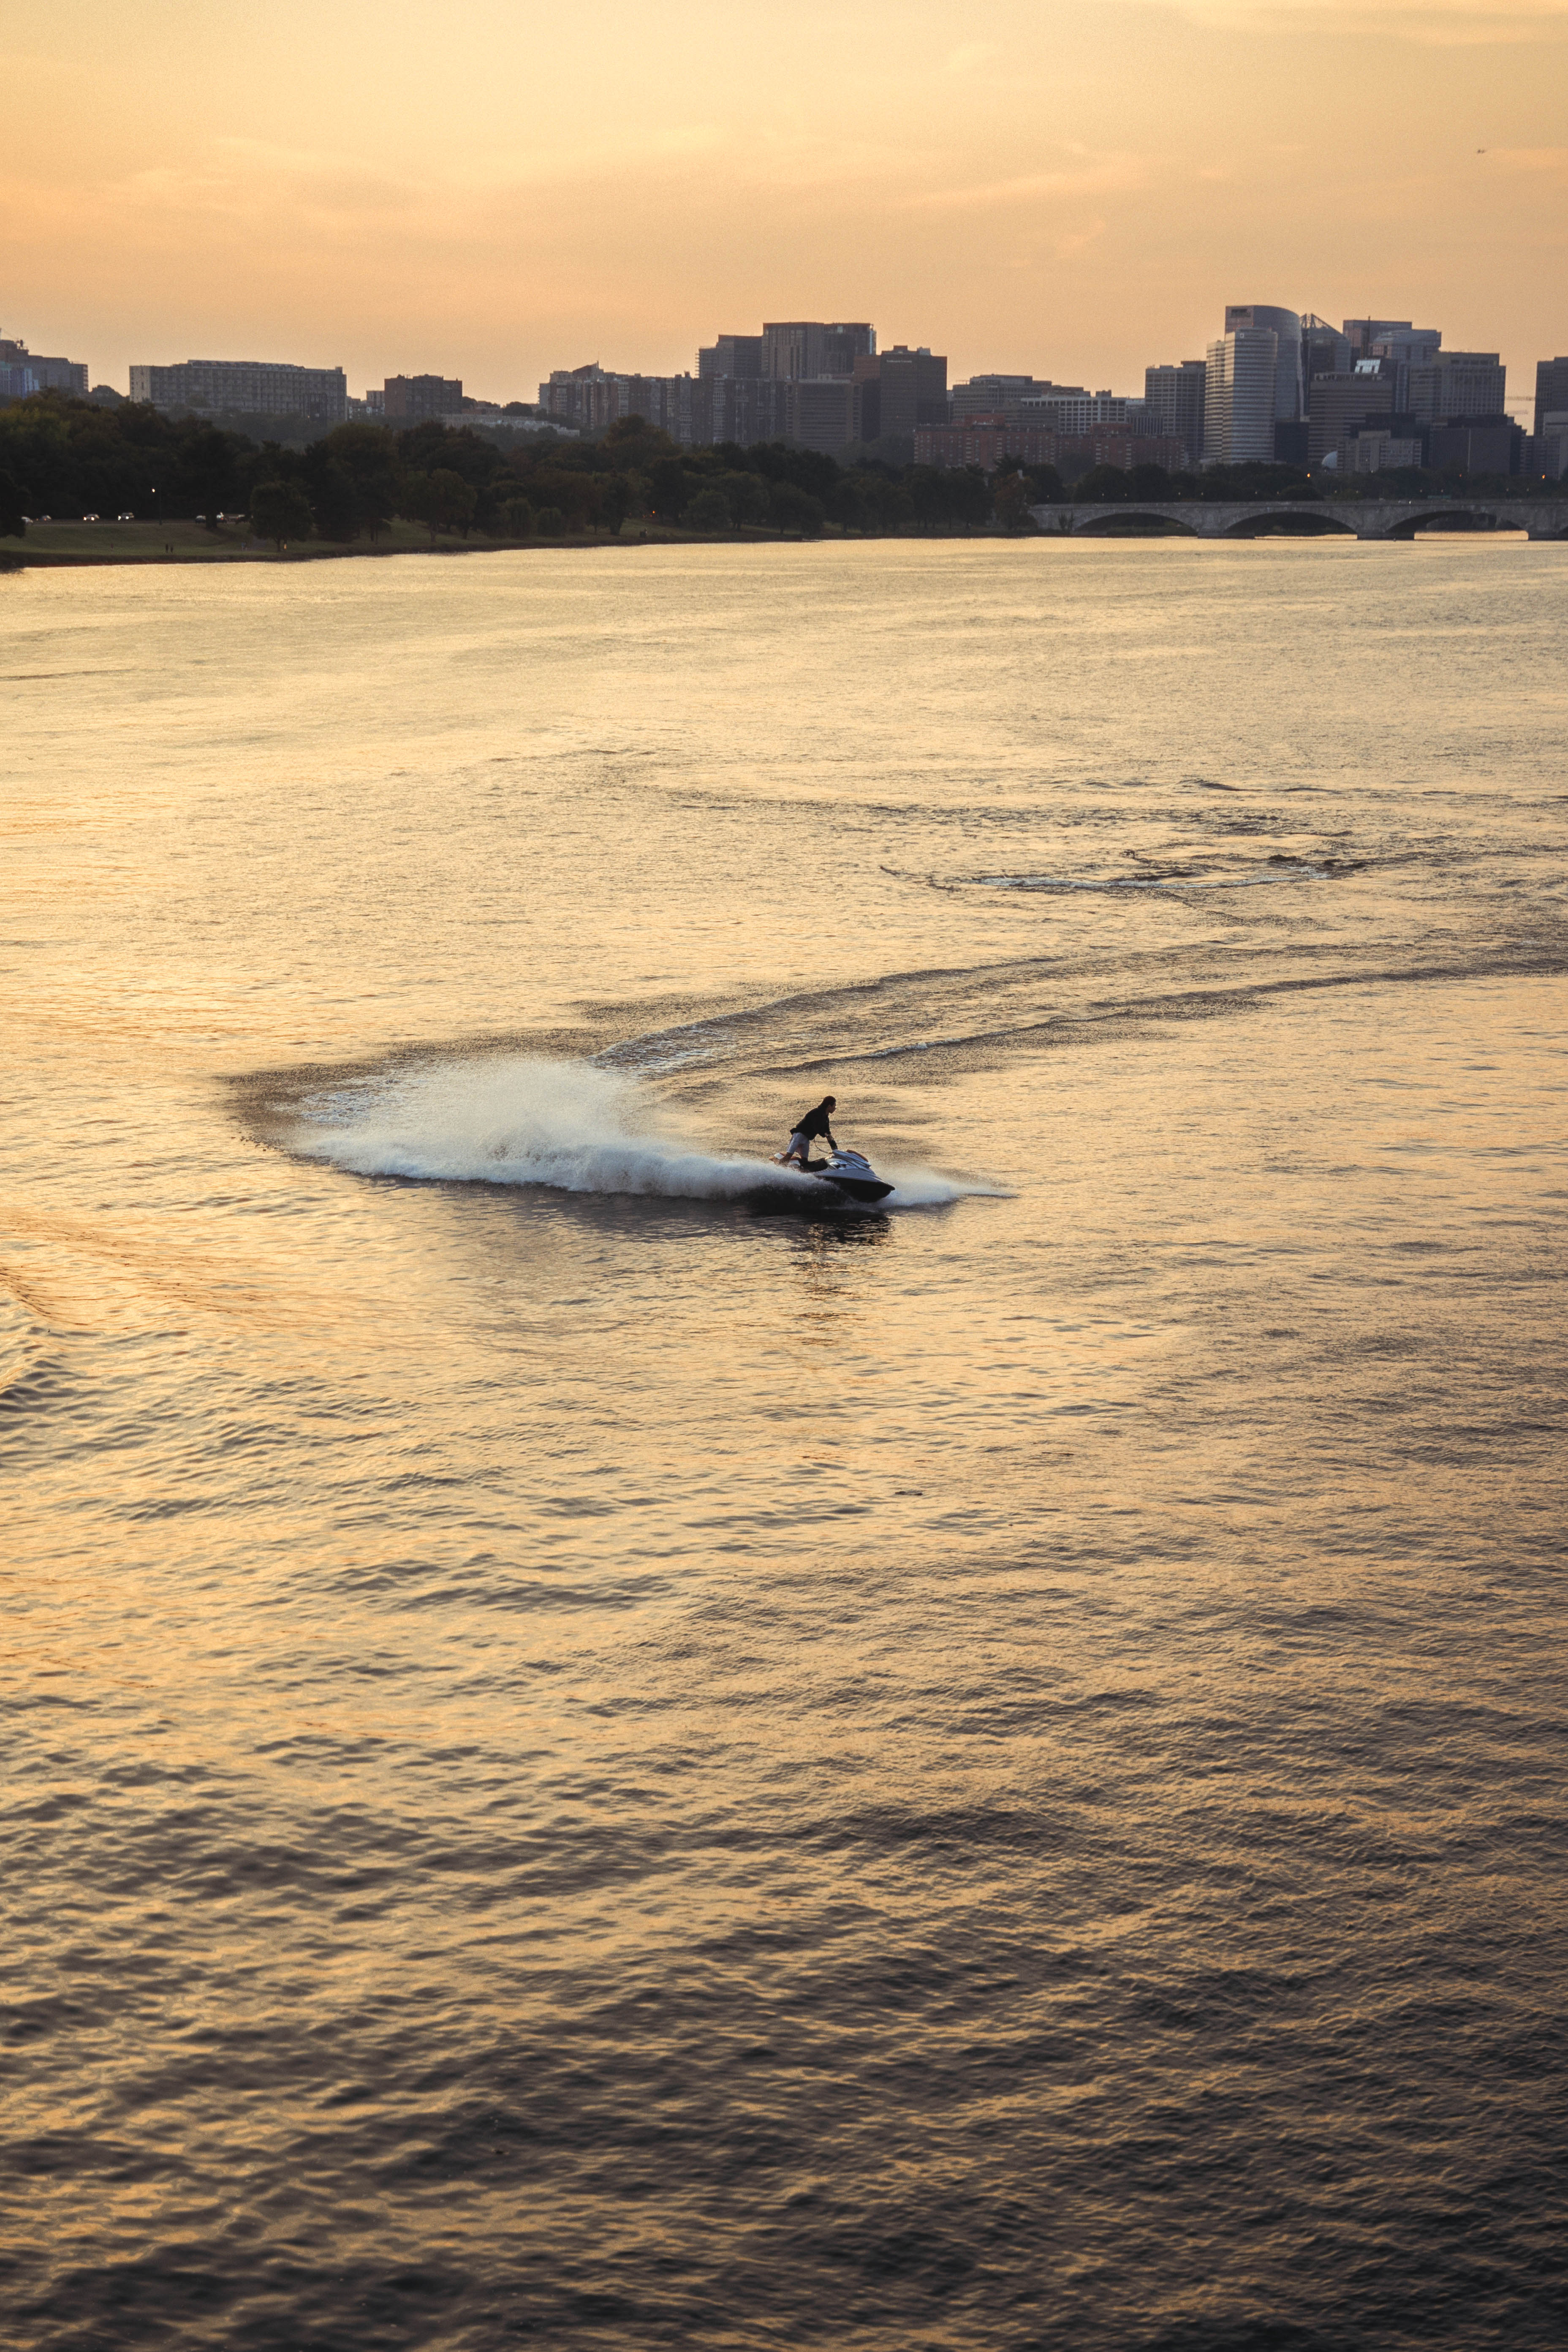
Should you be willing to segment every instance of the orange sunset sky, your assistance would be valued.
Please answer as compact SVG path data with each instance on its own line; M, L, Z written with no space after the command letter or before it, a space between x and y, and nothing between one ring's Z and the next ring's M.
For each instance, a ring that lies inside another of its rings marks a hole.
M915 0L59 0L27 7L0 11L5 135L0 149L0 328L124 388L131 362L240 356L346 366L353 392L396 371L457 373L479 396L531 398L542 373L589 360L658 373L693 365L697 343L778 316L869 318L883 341L922 341L949 353L953 378L993 367L1138 391L1146 362L1201 355L1227 300L1404 317L1441 328L1449 347L1502 350L1513 406L1526 413L1536 359L1568 348L1568 5L1319 5L1316 0L1076 0L1076 5Z

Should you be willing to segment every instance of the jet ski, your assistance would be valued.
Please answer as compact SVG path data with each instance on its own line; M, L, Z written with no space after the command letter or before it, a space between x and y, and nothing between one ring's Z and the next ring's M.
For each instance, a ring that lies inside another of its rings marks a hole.
M864 1204L873 1204L885 1199L895 1190L894 1186L879 1179L864 1156L851 1150L837 1149L826 1161L807 1161L805 1171L837 1192L842 1196Z

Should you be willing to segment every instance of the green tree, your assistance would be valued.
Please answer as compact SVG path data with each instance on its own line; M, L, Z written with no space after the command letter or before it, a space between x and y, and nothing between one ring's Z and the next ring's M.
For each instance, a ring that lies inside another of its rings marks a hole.
M440 528L449 531L457 529L467 538L472 522L477 504L477 489L451 467L439 467L429 477L437 520Z
M714 483L700 490L686 508L684 520L687 528L706 532L727 530L731 527L732 520L730 505L723 493Z
M647 478L651 510L661 522L678 522L699 485L679 457L657 458L648 469Z
M712 486L722 492L733 520L740 523L761 523L765 520L768 509L767 488L761 477L747 470L728 469L716 477Z
M679 457L679 447L666 432L647 423L641 416L633 415L616 421L608 427L598 446L616 468L647 473L660 458Z
M1156 502L1168 502L1173 499L1173 489L1170 476L1165 468L1154 463L1142 463L1132 467L1128 478L1131 495L1137 499Z
M0 470L0 537L25 537L26 522L22 493L13 476L7 471Z
M342 465L330 461L316 467L310 488L310 500L316 529L323 539L345 544L358 536L361 526L360 511L353 483Z
M1129 475L1122 469L1108 463L1090 467L1074 485L1073 498L1079 502L1097 504L1125 501L1130 495Z
M825 501L839 480L841 470L833 457L782 443L758 444L743 454L748 467L773 482L785 481Z
M787 479L778 479L771 485L768 495L769 518L776 527L814 537L821 534L826 518L823 500Z
M451 468L437 468L429 473L415 472L408 475L400 494L401 511L411 520L426 523L433 544L438 532L461 528L466 537L477 503L477 491Z
M993 488L993 503L996 517L1007 530L1016 530L1024 528L1028 519L1028 509L1033 501L1029 484L1021 471L1015 469L997 472Z
M536 505L547 504L561 509L566 528L586 529L599 510L602 494L600 480L589 472L559 465L537 467L530 478L530 490Z
M510 538L525 538L532 534L535 525L534 510L526 499L514 498L505 500L497 510L496 519L500 527L501 535Z
M870 528L884 533L895 533L909 528L915 520L915 504L907 488L891 474L879 467L859 473L855 478L862 495Z
M318 446L323 460L340 467L352 486L354 514L358 528L376 541L399 506L395 436L387 427L355 421L337 427Z
M399 490L399 510L409 521L426 523L433 543L436 534L436 503L429 473L415 469L405 476Z
M560 537L564 530L564 519L559 508L548 506L539 509L535 515L534 527L537 533L544 537Z
M280 551L288 540L309 538L312 522L311 510L303 491L294 483L277 479L258 485L251 492L250 509L253 525L260 536L272 541Z
M612 536L618 536L627 516L637 509L638 495L636 477L625 471L616 471L602 482L600 492L600 519Z
M237 457L242 445L233 436L209 425L198 425L185 436L180 456L186 481L209 531L216 533L218 513L238 500L239 485Z

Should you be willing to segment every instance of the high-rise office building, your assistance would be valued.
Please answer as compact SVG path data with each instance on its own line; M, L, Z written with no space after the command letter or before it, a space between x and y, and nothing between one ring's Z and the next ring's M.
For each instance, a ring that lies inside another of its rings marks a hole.
M784 437L801 446L834 456L857 437L858 387L847 374L793 379L784 380Z
M1545 433L1548 415L1568 412L1568 356L1539 361L1536 370L1533 431L1538 439Z
M405 425L458 413L463 407L463 387L461 379L448 380L431 373L411 377L400 376L385 379L382 404L386 422Z
M1380 356L1380 346L1401 352L1407 361L1413 356L1430 357L1441 347L1441 331L1415 328L1411 321L1369 318L1343 320L1342 332L1351 348L1352 362Z
M1273 417L1279 423L1294 423L1304 415L1301 370L1302 321L1299 313L1276 306L1253 304L1226 306L1225 335L1244 331L1271 331L1277 338Z
M1357 354L1346 335L1315 314L1303 314L1301 337L1303 415L1307 412L1310 382L1315 375L1348 373Z
M134 365L130 369L131 399L162 408L202 408L259 415L293 415L330 423L342 422L347 414L347 387L344 371L254 362L193 361L169 366Z
M1200 463L1204 449L1206 361L1194 360L1173 364L1157 364L1146 368L1144 401L1149 428L1154 435L1180 440L1187 452L1187 463Z
M1247 325L1232 329L1208 346L1205 378L1204 450L1205 464L1234 464L1251 461L1270 462L1274 457L1279 336L1272 328ZM1299 320L1293 332L1296 369L1300 364Z
M910 436L919 425L942 425L948 422L947 359L922 346L916 350L899 344L877 355L864 355L856 360L853 378L858 396L857 437L867 442L890 436Z
M1501 418L1505 414L1506 370L1498 352L1438 352L1426 362L1410 363L1407 372L1409 413L1425 422Z
M1032 375L993 373L973 376L967 383L952 387L949 397L951 413L954 423L971 418L1001 416L1010 423L1016 423L1017 404L1023 399L1042 397L1058 390L1082 393L1082 387L1057 387L1049 379L1036 379Z
M1376 473L1396 467L1415 467L1423 465L1423 444L1419 437L1391 432L1384 425L1369 425L1347 436L1324 454L1323 464L1342 473Z
M864 322L765 321L763 330L763 374L787 381L853 375L855 360L877 352L876 331L870 324Z
M1023 422L1026 404L1050 398L1088 399L1093 397L1084 386L1068 386L1022 374L988 373L972 377L967 383L952 387L949 394L950 412L954 423L972 418L1001 416L1009 425Z
M1482 419L1437 424L1426 435L1426 464L1436 471L1455 467L1468 475L1518 476L1523 469L1525 435L1510 417L1501 415Z
M700 378L726 377L750 381L761 378L764 373L763 335L719 334L713 346L700 348L698 354Z
M1374 361L1363 361L1346 370L1316 373L1310 387L1306 462L1314 467L1362 427L1379 420L1385 425L1394 412L1393 383Z
M11 396L25 396L30 393L53 389L85 397L89 390L89 370L86 363L75 362L64 357L30 353L25 341L0 337L0 368L7 381L0 385L0 390L9 390Z
M1436 362L1443 340L1440 331L1418 328L1406 321L1367 320L1356 322L1355 364L1363 365L1374 360L1393 384L1395 414L1408 414L1412 407L1412 369Z

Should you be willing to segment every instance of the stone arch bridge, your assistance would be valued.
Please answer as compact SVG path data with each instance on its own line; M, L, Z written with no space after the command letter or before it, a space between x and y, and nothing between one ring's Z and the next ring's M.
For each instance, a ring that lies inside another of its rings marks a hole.
M1118 503L1038 505L1028 510L1045 535L1102 535L1110 524L1160 521L1189 536L1240 538L1268 534L1282 520L1305 527L1300 535L1340 533L1363 539L1412 539L1426 529L1461 521L1472 530L1525 530L1531 540L1568 539L1568 500L1493 500L1438 497L1423 499L1320 501L1277 499L1229 502L1194 499L1167 502L1128 500Z

